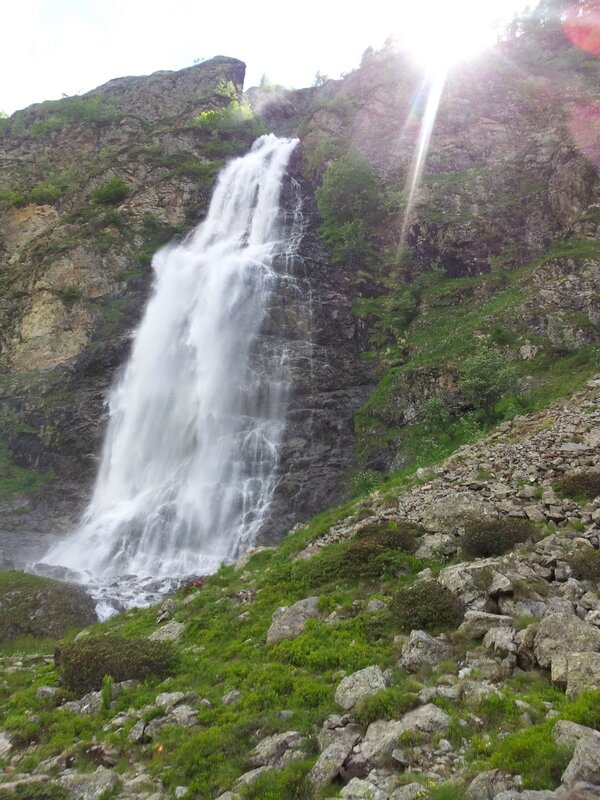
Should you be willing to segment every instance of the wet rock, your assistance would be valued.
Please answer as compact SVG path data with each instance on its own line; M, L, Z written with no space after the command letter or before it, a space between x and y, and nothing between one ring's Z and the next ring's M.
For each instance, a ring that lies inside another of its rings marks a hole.
M397 665L409 672L415 672L425 667L434 665L445 659L449 658L451 654L451 646L444 636L433 637L423 630L413 630L402 648L401 655Z
M380 691L386 688L386 682L382 671L379 666L370 666L344 678L337 687L335 693L335 702L345 710L349 710L357 704Z
M267 633L267 643L275 643L287 638L293 638L301 634L309 618L318 618L320 615L317 605L319 597L313 596L308 598L301 600L291 606L278 608L274 613L272 623Z

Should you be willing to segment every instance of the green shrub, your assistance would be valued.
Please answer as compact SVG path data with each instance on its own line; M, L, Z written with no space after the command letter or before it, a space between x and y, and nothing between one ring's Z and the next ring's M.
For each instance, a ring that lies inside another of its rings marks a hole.
M568 557L567 561L575 578L579 580L592 580L600 577L600 551L586 547L582 547Z
M485 519L478 518L469 520L465 524L465 532L461 541L462 552L468 557L486 557L500 555L512 549L517 543L525 541L534 537L536 532L535 526L528 520L515 518Z
M518 384L518 378L515 366L509 362L503 354L491 348L483 347L465 360L462 366L461 375L459 386L473 405L484 412L488 417L493 414L496 403L507 393L516 391Z
M50 181L45 181L38 184L31 190L30 199L34 202L40 204L53 204L59 199L61 192L60 188L55 184Z
M365 525L357 534L358 540L368 540L373 546L402 551L412 554L417 548L417 537L423 534L424 530L417 525L407 522L377 521Z
M581 473L567 475L554 483L553 487L560 495L583 501L591 501L600 494L600 472L591 471L579 472Z
M451 420L451 416L447 406L443 399L437 396L433 396L424 401L419 407L417 414L417 418L423 425L427 431L431 432L443 430L447 429Z
M379 487L384 479L381 473L374 470L361 470L355 474L352 480L352 493L354 497L369 494Z
M20 193L16 191L9 189L0 190L0 204L4 204L8 206L17 206L24 205L26 201L24 196Z
M67 308L71 308L74 304L83 298L83 292L80 287L73 285L69 285L59 290L60 299Z
M379 719L399 719L402 715L415 708L419 703L417 696L397 687L393 687L378 692L360 703L353 713L360 724L366 726Z
M373 220L378 207L378 181L370 163L358 152L350 150L341 158L329 166L324 175L322 184L316 193L318 209L323 219L321 233L325 241L330 245L334 262L357 266L370 255L369 226Z
M458 627L464 615L464 607L460 600L447 589L435 580L425 580L399 589L391 602L391 612L402 630L423 629L432 632Z
M21 784L17 784L14 788L10 790L0 787L0 800L67 800L68 796L68 792L63 787L56 783L39 781L41 782L29 782Z
M505 771L511 774L520 774L523 780L523 788L528 789L553 789L560 785L560 778L568 763L572 754L572 749L557 746L552 737L553 720L546 723L521 730L497 740L495 744L495 750L490 761L491 766Z
M115 176L105 181L96 187L92 192L92 199L95 204L99 204L110 205L119 203L127 197L129 193L129 187L120 176Z
M143 680L151 676L164 678L171 674L177 663L175 651L170 643L142 638L129 638L112 634L100 637L87 637L81 640L63 643L60 650L61 674L61 682L67 688L79 694L101 688L105 676L109 676L116 682L132 679Z

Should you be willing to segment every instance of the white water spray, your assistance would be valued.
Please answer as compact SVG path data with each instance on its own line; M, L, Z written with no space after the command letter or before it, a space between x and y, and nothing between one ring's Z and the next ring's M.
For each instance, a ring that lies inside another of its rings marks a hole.
M248 155L232 162L221 174L206 219L183 244L162 249L154 258L155 289L134 341L130 359L109 400L110 419L94 494L79 528L70 537L54 546L42 561L72 569L99 583L123 575L166 577L208 573L250 546L267 517L277 478L278 450L284 426L289 380L284 343L271 341L266 348L260 333L269 312L269 302L281 281L293 280L275 269L276 263L289 264L290 248L297 244L297 231L284 240L279 200L283 177L296 140L281 140L271 135L261 137Z

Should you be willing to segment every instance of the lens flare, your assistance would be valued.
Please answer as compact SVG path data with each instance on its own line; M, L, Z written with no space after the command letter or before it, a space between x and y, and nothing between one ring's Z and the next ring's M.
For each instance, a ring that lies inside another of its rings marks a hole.
M585 51L600 56L600 2L596 0L591 0L587 2L572 2L568 9L563 20L563 29L568 39L574 44Z

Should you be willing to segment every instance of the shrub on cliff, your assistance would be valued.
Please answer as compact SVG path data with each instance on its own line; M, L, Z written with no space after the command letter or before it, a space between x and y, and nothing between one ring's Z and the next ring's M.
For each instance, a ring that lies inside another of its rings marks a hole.
M464 614L464 607L460 600L446 588L434 580L425 580L399 589L392 601L391 610L401 629L407 632L414 629L423 629L430 632L456 628L462 621Z
M500 555L512 549L517 543L524 542L534 537L536 532L535 526L529 520L514 518L484 519L477 518L472 518L465 523L465 531L462 537L461 544L463 554L468 557L486 557Z
M154 641L144 638L132 638L111 634L99 637L89 637L61 644L60 653L61 681L64 686L76 693L80 694L101 688L105 676L109 676L116 682L132 679L143 680L151 676L164 678L171 674L177 663L176 654L170 642Z
M99 184L92 192L92 199L95 204L106 205L111 205L119 203L127 197L129 193L129 188L125 181L119 176L115 176Z
M322 184L316 193L318 209L323 219L321 233L325 241L330 245L334 262L357 266L369 256L370 250L368 233L370 224L378 208L378 184L376 176L369 162L357 152L350 151L329 166L324 175Z

